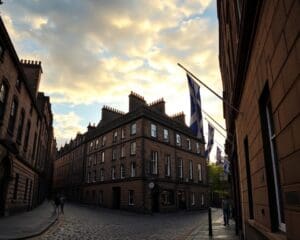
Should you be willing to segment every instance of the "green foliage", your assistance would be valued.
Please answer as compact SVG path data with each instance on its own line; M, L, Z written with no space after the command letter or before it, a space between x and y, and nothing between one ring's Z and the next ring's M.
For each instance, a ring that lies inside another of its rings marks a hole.
M208 167L208 171L209 183L211 187L211 191L214 192L219 193L222 195L228 195L229 193L229 186L228 181L221 181L221 177L220 177L224 172L224 171L223 167L218 165L212 164L211 163Z

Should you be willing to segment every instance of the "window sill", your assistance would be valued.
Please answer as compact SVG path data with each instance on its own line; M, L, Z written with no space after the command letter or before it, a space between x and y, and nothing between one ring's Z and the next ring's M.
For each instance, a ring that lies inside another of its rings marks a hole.
M271 231L256 221L252 219L248 219L248 224L257 230L269 239L272 240L287 240L287 238L284 232L279 232L281 231L275 232L269 232Z

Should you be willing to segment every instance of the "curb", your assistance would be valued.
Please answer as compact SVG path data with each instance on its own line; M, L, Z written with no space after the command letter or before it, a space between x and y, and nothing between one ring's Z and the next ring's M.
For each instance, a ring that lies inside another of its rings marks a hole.
M19 237L8 237L4 238L0 237L0 240L19 240L31 238L37 237L41 235L46 232L49 228L53 226L59 219L58 215L57 214L53 221L49 222L51 223L46 226L46 227L39 231L34 233L31 233L25 236Z

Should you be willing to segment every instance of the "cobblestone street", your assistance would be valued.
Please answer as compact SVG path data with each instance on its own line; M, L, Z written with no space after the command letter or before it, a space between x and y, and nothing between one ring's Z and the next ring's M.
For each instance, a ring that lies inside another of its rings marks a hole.
M168 239L176 240L187 239L192 239L195 232L199 233L199 227L203 230L202 237L197 236L197 239L207 239L207 212L182 212L163 214L146 215L116 210L89 207L82 205L73 205L67 204L65 211L65 215L61 215L59 221L41 236L33 239L103 239L107 240L111 239L116 240L121 240L131 239L129 240L154 239L158 240L161 239L167 240ZM218 213L216 209L214 214Z

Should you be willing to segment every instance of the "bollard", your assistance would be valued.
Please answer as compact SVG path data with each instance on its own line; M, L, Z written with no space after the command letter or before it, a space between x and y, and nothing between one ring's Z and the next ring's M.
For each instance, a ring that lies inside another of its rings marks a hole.
M211 213L211 209L209 206L208 211L208 215L209 229L208 228L209 232L209 236L210 236L214 235L212 233L212 220Z

